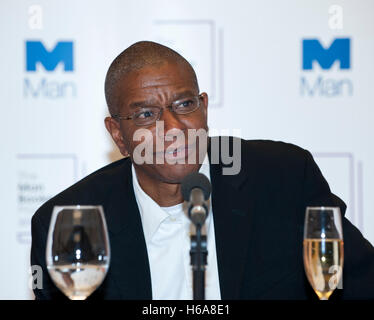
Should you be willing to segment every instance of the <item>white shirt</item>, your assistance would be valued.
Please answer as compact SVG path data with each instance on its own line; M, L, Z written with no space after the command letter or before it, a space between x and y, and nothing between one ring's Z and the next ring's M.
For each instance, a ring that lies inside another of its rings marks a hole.
M134 167L132 166L133 187L141 218L147 249L150 267L152 288L152 298L155 300L189 300L193 299L192 277L192 271L190 263L190 230L193 230L190 221L184 212L182 203L171 207L161 207L143 191L138 182ZM205 296L206 300L221 300L216 252L213 213L211 207L205 224L207 239L208 256L205 277ZM199 171L210 179L210 175L208 158L207 156Z

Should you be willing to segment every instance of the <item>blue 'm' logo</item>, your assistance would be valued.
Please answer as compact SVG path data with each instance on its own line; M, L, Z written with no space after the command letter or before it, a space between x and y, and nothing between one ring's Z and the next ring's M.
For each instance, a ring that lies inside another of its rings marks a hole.
M340 69L350 69L350 38L336 38L332 43L329 48L325 49L317 39L304 39L302 42L303 68L305 70L309 70L313 69L312 64L314 60L318 62L322 69L330 69L332 65L336 60L340 60Z
M26 41L26 71L36 71L36 66L38 62L43 65L46 71L53 71L61 61L64 65L64 71L74 71L73 58L73 42L69 41L63 41L57 42L56 46L50 51L46 49L41 41Z

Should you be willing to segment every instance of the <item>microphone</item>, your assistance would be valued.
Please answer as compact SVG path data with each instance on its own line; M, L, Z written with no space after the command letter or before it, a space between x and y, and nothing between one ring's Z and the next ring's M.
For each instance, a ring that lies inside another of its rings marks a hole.
M188 216L190 219L196 226L201 227L204 223L208 214L209 210L209 205L208 201L211 191L211 185L209 179L204 175L200 173L195 172L188 175L182 180L181 187L182 195L185 201L188 202Z
M205 221L209 211L209 205L208 201L211 191L211 185L208 178L204 175L196 172L188 175L182 180L181 185L182 196L188 204L188 216L189 218L195 226L196 231L196 235L191 235L191 251L190 249L191 264L193 272L193 296L194 300L205 300L205 270L207 263L207 257L208 253L207 248L207 242L206 235L202 235L202 227Z

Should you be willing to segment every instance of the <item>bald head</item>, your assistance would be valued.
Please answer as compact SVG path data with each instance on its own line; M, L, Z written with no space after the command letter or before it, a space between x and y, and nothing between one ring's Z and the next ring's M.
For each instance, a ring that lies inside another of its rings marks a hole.
M105 95L109 111L112 116L118 114L119 110L118 111L117 91L119 82L123 80L129 73L136 70L140 70L145 67L150 66L158 67L166 63L170 63L179 65L185 68L189 71L187 76L191 77L196 85L198 92L198 84L195 72L189 62L178 53L175 51L167 47L157 43L148 41L141 41L132 45L119 54L113 61L108 70L105 81Z

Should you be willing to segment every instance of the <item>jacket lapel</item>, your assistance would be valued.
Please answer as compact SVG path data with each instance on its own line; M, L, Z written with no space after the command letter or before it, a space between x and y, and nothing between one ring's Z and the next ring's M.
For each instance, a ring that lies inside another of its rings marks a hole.
M254 191L253 184L253 177L249 172L247 168L243 167L238 175L228 176L221 175L223 166L220 162L219 164L211 164L210 168L212 188L212 205L214 221L216 244L218 269L220 282L221 296L222 299L238 299L240 296L240 283L244 276L244 267L249 268L246 265L247 257L249 250L248 246L251 241L253 222L253 213L255 204L253 195Z
M110 274L117 286L122 299L152 299L150 271L146 245L141 220L132 185L131 162L127 159L123 166L113 179L117 181L116 186L110 196L105 211L111 214L107 214L107 222L110 236L111 254Z

